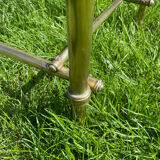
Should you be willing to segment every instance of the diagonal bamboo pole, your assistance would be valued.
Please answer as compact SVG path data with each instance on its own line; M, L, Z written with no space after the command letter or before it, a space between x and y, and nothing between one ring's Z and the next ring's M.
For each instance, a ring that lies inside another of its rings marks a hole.
M137 4L148 6L152 6L154 4L154 0L125 0L125 1Z

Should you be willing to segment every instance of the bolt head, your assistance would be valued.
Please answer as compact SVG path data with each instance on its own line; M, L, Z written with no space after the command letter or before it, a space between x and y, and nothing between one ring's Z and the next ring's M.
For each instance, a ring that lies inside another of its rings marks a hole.
M51 71L56 72L57 70L57 69L52 63L51 65L50 63L49 68Z

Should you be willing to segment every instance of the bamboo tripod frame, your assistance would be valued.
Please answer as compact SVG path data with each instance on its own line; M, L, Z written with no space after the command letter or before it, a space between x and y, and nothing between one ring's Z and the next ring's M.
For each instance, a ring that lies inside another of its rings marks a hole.
M91 44L92 34L109 16L124 0L116 0L112 3L110 7L108 8L93 22L94 8L94 0L66 0L67 6L68 35L68 47L59 55L55 57L53 61L49 61L32 55L25 52L8 46L4 44L0 43L0 54L13 58L27 64L44 71L52 75L55 75L70 81L70 85L68 89L68 95L72 108L72 114L74 119L79 122L83 123L85 119L86 106L89 101L90 97L91 91L92 90L96 92L101 91L104 87L102 80L94 78L89 75L89 67L91 48ZM140 4L138 15L138 24L142 25L146 11L146 7L154 4L154 0L126 0L124 1ZM69 58L69 68L62 66Z

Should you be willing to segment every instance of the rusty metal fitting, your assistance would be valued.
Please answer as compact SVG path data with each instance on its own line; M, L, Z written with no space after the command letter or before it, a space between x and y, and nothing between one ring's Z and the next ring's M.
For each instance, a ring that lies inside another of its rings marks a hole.
M152 6L154 4L154 0L125 0L125 1L138 4L148 6Z
M104 85L102 80L100 79L93 78L91 75L88 77L88 83L91 89L96 93L103 90L104 89Z

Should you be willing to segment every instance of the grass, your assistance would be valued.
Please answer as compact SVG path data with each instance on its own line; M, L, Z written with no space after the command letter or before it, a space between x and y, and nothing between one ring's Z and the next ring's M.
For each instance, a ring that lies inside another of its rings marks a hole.
M33 68L11 59L0 56L0 148L0 159L11 159L20 160L25 159L50 160L54 159L81 160L160 160L160 71L160 2L156 1L155 6L148 9L143 27L138 26L136 22L136 17L138 6L134 4L123 3L97 31L93 35L93 41L90 73L95 77L101 77L105 85L104 91L96 94L92 94L90 102L87 109L86 125L80 126L71 120L70 109L67 99L66 92L69 83L56 77L52 77ZM0 41L9 45L26 51L47 59L51 59L63 50L67 45L67 28L66 21L65 0L0 0ZM97 0L95 8L95 18L112 2Z

